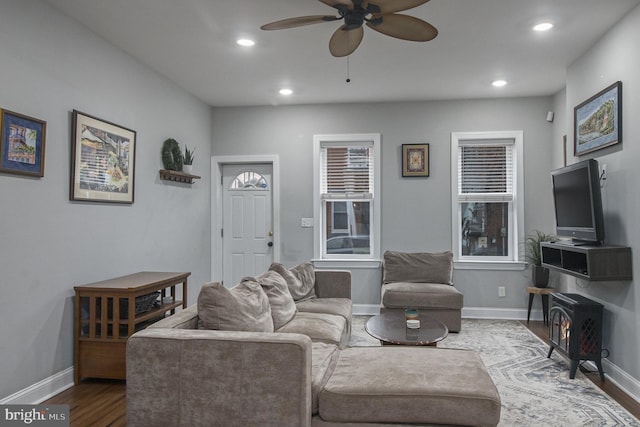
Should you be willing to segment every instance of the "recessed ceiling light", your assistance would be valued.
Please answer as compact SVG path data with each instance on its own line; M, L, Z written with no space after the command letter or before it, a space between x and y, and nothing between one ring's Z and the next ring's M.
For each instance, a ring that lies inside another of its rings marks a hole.
M507 81L505 80L499 79L501 80L496 80L492 82L492 85L495 87L502 87L506 85L507 83Z
M250 47L255 45L255 41L254 41L250 39L242 38L243 39L239 39L235 42L239 45L245 47Z
M284 89L280 89L279 92L281 95L286 96L292 95L293 91L292 90L287 88L282 88Z
M533 29L534 31L541 32L547 31L553 28L553 24L548 22L543 22L545 23L540 23L534 26Z

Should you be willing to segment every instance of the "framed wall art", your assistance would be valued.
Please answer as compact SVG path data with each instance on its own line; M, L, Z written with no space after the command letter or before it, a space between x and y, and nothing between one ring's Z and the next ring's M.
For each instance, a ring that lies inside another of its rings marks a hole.
M1 130L0 149L0 172L38 177L44 177L44 159L46 132L46 122L18 113L6 110L0 110L0 126Z
M134 203L134 193L136 132L126 128L75 110L73 112L70 200L122 203Z
M402 144L402 177L429 177L429 144Z
M622 142L622 82L618 81L580 104L574 108L574 154L578 156L598 150Z

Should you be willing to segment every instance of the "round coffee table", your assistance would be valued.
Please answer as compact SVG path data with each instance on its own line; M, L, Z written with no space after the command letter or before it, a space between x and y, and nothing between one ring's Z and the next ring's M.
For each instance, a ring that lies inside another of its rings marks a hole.
M380 340L383 345L392 344L398 345L435 346L448 335L448 328L441 322L419 312L420 328L412 329L406 327L406 320L404 311L398 310L394 310L377 315L370 318L365 325L365 329L368 334Z

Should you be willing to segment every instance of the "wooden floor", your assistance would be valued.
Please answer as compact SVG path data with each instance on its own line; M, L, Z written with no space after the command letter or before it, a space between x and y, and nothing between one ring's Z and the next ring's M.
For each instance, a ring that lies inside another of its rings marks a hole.
M124 381L96 380L84 381L79 385L71 388L48 400L42 404L70 404L70 425L79 427L126 426L126 387ZM597 372L591 373L582 371L590 380L629 411L636 417L640 419L640 404L611 383L607 381L601 382ZM528 326L530 330L542 339L548 342L548 328L541 322L531 322Z

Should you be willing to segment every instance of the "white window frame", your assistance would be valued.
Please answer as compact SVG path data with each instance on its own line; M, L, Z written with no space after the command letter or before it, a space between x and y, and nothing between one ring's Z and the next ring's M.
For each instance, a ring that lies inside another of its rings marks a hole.
M522 270L527 266L523 259L523 251L521 243L524 239L524 192L523 131L515 131L463 132L452 132L451 137L451 202L453 219L452 224L452 247L454 255L454 267L458 269L516 270ZM510 238L509 243L510 255L505 257L462 256L461 238L460 240L462 219L460 204L463 200L458 197L458 154L461 146L466 145L490 143L492 141L513 141L514 146L513 157L513 200L509 214L510 218L508 234Z
M381 158L380 154L381 148L381 135L377 133L371 134L322 134L313 136L314 155L313 162L314 179L313 183L314 205L314 265L328 268L344 266L347 262L353 266L365 268L378 266L380 261L381 209L380 197L381 181ZM325 234L325 221L321 196L321 148L331 145L342 146L350 146L367 145L373 147L373 170L374 174L373 181L374 191L370 206L372 218L370 225L370 232L371 254L366 255L340 254L334 254L330 256L323 256L323 241Z

